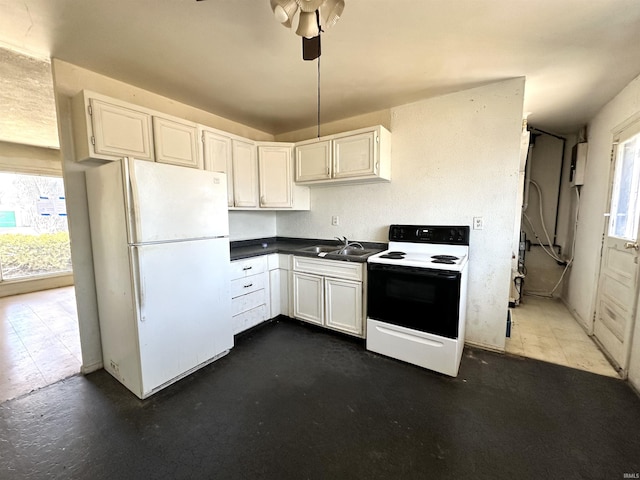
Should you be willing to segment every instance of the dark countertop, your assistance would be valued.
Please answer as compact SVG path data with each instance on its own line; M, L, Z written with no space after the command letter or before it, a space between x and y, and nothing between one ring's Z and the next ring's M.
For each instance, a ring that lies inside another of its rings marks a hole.
M309 257L318 257L317 253L306 252L300 251L300 249L316 245L335 245L336 249L339 249L341 245L337 240L314 239L283 237L268 237L266 238L230 242L230 251L231 261L236 260L275 253L290 254ZM368 257L380 251L387 249L387 244L378 242L357 242L362 244L365 248L375 250L366 255L357 256L347 255L327 254L321 258L332 260L338 260L362 263L366 263Z

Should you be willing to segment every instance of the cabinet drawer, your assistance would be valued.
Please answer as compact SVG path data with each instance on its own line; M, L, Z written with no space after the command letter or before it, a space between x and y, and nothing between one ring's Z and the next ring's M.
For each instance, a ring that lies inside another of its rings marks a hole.
M268 278L267 274L263 273L264 274L254 275L248 277L232 280L231 285L231 298L233 298L253 292L258 290L267 288L268 284Z
M262 322L267 320L267 309L266 305L260 305L260 306L232 317L233 333L237 334Z
M246 311L253 309L261 305L266 305L266 292L264 288L232 299L232 317Z
M265 272L267 269L267 260L266 256L259 256L250 258L232 261L231 264L231 279L234 280Z
M343 261L318 259L318 258L303 257L293 256L293 270L296 271L343 279L358 281L362 281L363 277L363 264Z

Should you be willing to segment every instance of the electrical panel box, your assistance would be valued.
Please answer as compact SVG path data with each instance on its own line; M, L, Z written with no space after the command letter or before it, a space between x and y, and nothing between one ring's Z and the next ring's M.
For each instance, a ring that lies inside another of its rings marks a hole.
M572 151L570 173L569 179L571 187L580 186L584 184L588 144L585 142L581 142L573 146Z

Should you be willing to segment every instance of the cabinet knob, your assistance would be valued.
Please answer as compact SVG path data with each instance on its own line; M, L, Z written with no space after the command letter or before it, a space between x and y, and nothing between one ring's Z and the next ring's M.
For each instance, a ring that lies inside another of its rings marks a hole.
M246 271L252 269L252 266L246 266L248 267L244 267L243 270Z
M254 285L251 283L247 285L244 285L244 288L248 288Z

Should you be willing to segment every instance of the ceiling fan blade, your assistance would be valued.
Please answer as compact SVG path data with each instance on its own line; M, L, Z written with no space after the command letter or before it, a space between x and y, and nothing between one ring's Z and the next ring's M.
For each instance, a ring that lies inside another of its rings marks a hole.
M321 46L320 35L310 38L302 37L303 60L307 61L314 60L321 55Z

